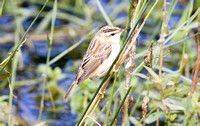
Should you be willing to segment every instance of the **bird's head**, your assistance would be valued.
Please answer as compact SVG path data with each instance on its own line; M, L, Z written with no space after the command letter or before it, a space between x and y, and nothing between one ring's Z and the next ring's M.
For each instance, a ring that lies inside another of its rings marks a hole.
M123 31L128 30L126 29L122 29L118 27L112 26L105 26L101 28L96 35L97 37L98 35L101 39L105 39L105 41L109 41L118 42L120 41L120 36Z

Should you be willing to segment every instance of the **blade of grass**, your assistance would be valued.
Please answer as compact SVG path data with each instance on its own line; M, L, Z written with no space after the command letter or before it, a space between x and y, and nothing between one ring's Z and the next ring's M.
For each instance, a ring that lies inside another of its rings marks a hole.
M138 2L137 6L136 6L136 9L135 8L134 17L133 17L133 21L136 21L139 15L141 15L139 14L140 13L140 11L142 8L141 8L141 3L143 5L143 8L147 1L147 0L144 1L140 0ZM143 3L143 4L142 3ZM131 11L132 11L132 10Z
M20 47L20 46L23 42L26 36L30 30L33 25L36 21L42 12L46 5L48 1L49 0L46 0L46 1L41 9L33 21L24 34L19 43L15 48L13 52L13 54L12 52L9 58L3 65L0 70L0 74L2 72L7 65L8 63L13 57L17 51Z
M133 74L139 73L142 69L144 66L144 62L143 62L137 66L137 69L136 67L132 73L134 78L135 75ZM120 85L118 89L117 90L116 92L115 90L114 97L117 97L117 95L119 91L119 89L120 91L123 85Z
M8 0L3 0L3 2L0 9L0 18L2 15L3 11L5 7L6 1Z
M53 40L54 29L56 17L57 9L57 0L55 0L54 3L52 16L51 27L50 39L46 39L50 41L46 41L48 42L48 52L46 62L46 72L44 76L44 79L42 87L42 96L40 105L40 109L38 118L38 122L40 119L43 111L44 105L44 101L45 89L45 85L47 81L48 70L49 64L48 66L49 62L51 53L51 51ZM55 108L55 104L52 97L51 96L51 100L54 108Z
M166 19L166 25L168 25L168 21L169 21L173 11L174 11L174 9L178 1L179 0L174 0L170 2L170 6L167 11L167 19L166 17L167 21Z
M167 28L167 24L166 24L167 8L166 7L167 6L167 1L166 0L163 0L163 11L162 11L162 14L163 14L162 27L161 27L161 34L160 34L160 37L159 40L157 42L160 43L160 55L159 54L160 62L159 61L160 69L159 69L159 77L158 78L155 78L157 75L156 75L155 74L153 75L154 72L153 71L150 72L149 70L152 70L152 69L150 69L148 70L148 68L147 67L145 67L154 79L154 80L158 81L159 84L160 84L160 88L159 91L161 95L163 94L163 80L162 80L163 74L162 74L162 67L163 67L163 46L164 46L164 42L166 38L166 31L167 29L166 29ZM156 126L159 126L160 118L159 118L156 120ZM157 112L159 112L160 111L160 108L159 107L157 108ZM149 86L148 86L148 93L149 93ZM161 100L163 101L162 97L161 97ZM163 106L166 106L163 104ZM163 103L163 102L162 102ZM166 110L166 109L165 109ZM145 123L145 122L144 123Z
M132 86L130 86L122 101L120 105L120 106L115 114L115 115L110 124L110 126L112 126L118 115L127 97L132 88Z
M170 43L166 45L165 44L163 48L166 49L164 48L168 48L178 44L184 42L184 40L194 38L192 37L196 37L195 36L200 34L200 32L199 32L195 34L190 36L191 37L184 38L178 41L172 42L170 42ZM146 52L147 54L147 50L144 51L140 53L136 54L135 59L137 59L145 55ZM174 33L174 35L175 35L175 34ZM166 42L166 41L165 40L165 42Z
M38 26L35 31L37 34L41 34L44 33L44 32L48 27L51 21L52 15L52 11L49 11L44 17L40 23L39 22Z
M11 77L11 83L9 83L10 92L9 95L9 113L10 113L8 117L8 126L11 126L15 124L13 124L14 122L12 113L12 109L13 95L14 97L13 91L14 93L13 89L14 91L16 80L15 82L16 77L17 69L18 66L20 53L19 54L20 50L13 58L12 66ZM12 12L14 16L14 24L16 28L15 30L14 45L15 47L18 43L20 34L20 29L21 23L19 17L15 14L15 10L18 9L16 4L14 0L12 0L10 4L12 9ZM26 41L26 40L27 39L23 40ZM24 43L23 41L22 43Z
M52 47L53 39L54 30L55 22L57 14L57 0L55 0L54 3L52 15L51 24L51 37L50 35L51 39L50 37L50 44L49 42L50 46L51 47ZM48 86L48 90L50 97L51 102L53 107L54 112L56 112L55 102L54 101L52 93L50 89L49 85L46 86ZM45 74L48 75L48 70L49 64L48 66L50 58L50 54L49 53L48 61L46 63L47 68L46 66L46 71L47 73ZM50 51L51 54L51 48L49 49ZM45 91L45 87L44 85L44 89ZM46 77L48 76L44 76Z
M113 25L110 19L104 10L99 0L96 0L98 6L100 11L108 24L108 25L113 26Z
M175 42L171 42L170 44L164 46L164 50L166 48L172 47L170 46L174 46L183 42L187 39L190 39L200 34L200 32L197 33L190 36L191 37L184 38L180 40Z
M96 120L103 114L107 106L105 106L101 109L102 110L97 113L96 114L94 118ZM94 125L94 121L89 125L93 125L92 126ZM93 115L95 114L90 114Z
M134 6L130 6L129 8L128 18L127 21L125 29L126 28L130 27L129 26L130 21L131 17L131 14L133 7ZM124 34L124 36L122 40L124 40L121 42L125 42L127 35L128 31L126 30ZM135 0L131 0L131 1L130 5L133 5L134 1Z
M188 33L189 31L188 30L190 29L188 29L190 21L189 23L189 19L191 15L191 13L193 9L193 0L190 0L188 7L188 13L187 11L188 15L187 18L186 22L187 20L186 29L185 38L186 38L183 44L182 57L182 59L180 64L180 68L178 69L180 69L179 73L182 74L184 66L185 66L184 57L185 53L187 53L186 50L186 46Z
M13 59L12 66L11 81L10 89L9 98L9 109L10 113L12 113L12 108L13 96L13 92L15 85L15 83L17 68L19 60L19 55L15 55ZM19 40L19 35L20 31L19 33L20 29L19 28L20 24L19 20L16 16L15 19L15 23L16 27L15 34L15 45L17 45ZM8 123L9 126L13 125L12 116L12 115L13 114L9 114Z
M67 21L73 22L79 25L84 26L84 27L89 25L91 23L79 17L72 14L66 13L67 12L63 13L65 12L59 12L57 15L58 18L60 19L69 20Z
M114 97L112 96L114 96L115 88L117 81L117 73L115 73L115 76L113 86L111 95L109 101L107 108L106 116L104 121L104 125L106 125L108 118L108 117L110 110L111 104Z
M134 74L139 73L142 69L144 65L144 62L141 63L141 64L137 66L138 67L134 69L133 73L133 78L135 75ZM120 85L116 91L114 93L113 98L114 100L116 96L117 98L117 95L119 92L123 87L122 86L124 85ZM137 102L136 102L134 107L132 111L131 112L131 113L135 113L134 112L136 108L138 103L139 102L139 98L138 97L138 101L137 99L138 102ZM140 93L140 97L139 95L140 98L141 94ZM113 112L116 113L116 111ZM128 114L131 115L133 114ZM141 91L142 93L142 90Z
M71 4L67 4L67 2L61 2L59 3L58 4L58 8L65 11L66 12L74 13L80 15L84 15L84 11L80 8L76 8L72 5ZM40 0L30 0L29 2L33 4L36 4L43 5L44 2ZM51 7L53 7L54 3L54 1L49 1L47 5Z

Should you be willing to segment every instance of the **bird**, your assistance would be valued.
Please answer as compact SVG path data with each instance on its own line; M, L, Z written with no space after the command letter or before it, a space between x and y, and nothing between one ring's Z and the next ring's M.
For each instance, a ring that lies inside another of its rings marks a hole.
M91 41L89 45L85 55L79 68L75 79L68 90L68 91L64 98L64 100L65 102L75 87L85 80L89 78L91 79L99 77L101 77L108 71L118 54L120 50L120 39L121 33L128 29L122 29L118 27L112 26L104 26L97 32Z

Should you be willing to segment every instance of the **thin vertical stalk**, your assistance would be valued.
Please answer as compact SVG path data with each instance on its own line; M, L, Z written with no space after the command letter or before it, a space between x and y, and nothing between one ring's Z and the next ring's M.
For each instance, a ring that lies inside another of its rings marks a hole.
M187 41L188 31L189 28L188 28L190 22L189 23L189 19L191 15L193 7L193 0L190 0L188 7L188 13L187 24L186 25L187 29L186 27L187 30L185 34L185 40L183 44L182 56L180 68L178 69L180 69L179 74L181 75L183 72L183 70L185 66L186 65L184 61L184 57L186 53L186 45Z
M166 9L166 0L163 0L163 13L162 11L163 15L163 19L161 31L160 37L161 38L157 41L161 43L160 48L160 62L159 73L159 77L161 81L160 84L160 91L162 97L163 90L162 83L162 72L163 58L163 48L165 40L166 33L165 31L166 27L165 23L166 23L167 10ZM156 122L156 126L159 126L159 117ZM161 111L160 110L160 108L157 108L157 112ZM163 100L161 97L162 103L163 101Z
M161 46L160 53L160 65L159 74L159 78L162 79L162 72L163 58L163 47L165 39L165 35L166 35L165 31L166 27L165 25L166 17L167 10L166 9L166 0L162 0L164 1L163 6L163 19L161 32L160 39Z
M128 96L128 95L132 88L132 86L130 86L130 87L126 93L117 111L114 117L109 126L112 126L116 119L125 101Z
M111 104L113 99L115 88L117 81L117 73L115 73L115 78L114 79L112 91L109 101L107 108L106 116L104 121L104 125L106 125L108 118L108 117L110 110Z
M55 0L54 3L52 14L53 16L52 15L51 26L50 41L49 46L50 44L49 54L50 52L51 54L51 49L53 41L54 28L55 24L56 17L57 11L57 0ZM52 93L51 92L49 85L48 86L48 90L52 104L54 112L55 112L55 105ZM48 75L48 70L50 58L50 54L48 55L48 57L49 55L48 60L46 63L46 67L47 65L46 70L46 75Z
M15 85L15 81L17 69L19 56L18 54L17 56L18 52L14 57L13 59L12 66L11 82L11 86L9 96L9 108L10 114L9 113L8 125L10 125L8 126L13 125L12 122L12 108L13 96L13 92ZM18 43L19 38L19 34L18 29L19 31L19 26L16 26L15 35L15 45L19 44ZM16 18L15 20L17 22L18 22Z
M198 80L198 74L200 70L200 35L199 33L196 37L196 41L197 51L197 58L195 66L193 69L194 72L192 73L194 73L192 79L192 86L190 92L190 98L192 98L193 94L194 93L197 86ZM198 22L200 22L200 15L199 13L197 18ZM197 32L200 32L200 25L197 29Z
M122 109L123 113L122 118L122 126L126 126L128 119L128 113L129 99L129 95L128 95L125 101ZM128 87L127 85L126 87ZM127 90L126 88L125 90Z
M127 91L131 85L132 74L131 74L135 67L134 64L135 64L134 61L134 56L135 56L137 40L133 39L129 40L132 41L129 43L133 43L126 57L126 61L125 65L126 64L125 68L126 74L126 84L125 91L123 92L127 92ZM128 10L131 11L130 16L131 14L130 25L133 26L134 26L137 21L137 18L139 17L141 10L143 10L145 4L146 6L146 1L143 1L139 0L138 3L135 2L137 5L135 8L133 4L129 6L132 6L132 10ZM128 113L129 99L129 95L128 98L125 100L123 108L122 122L122 126L128 125L127 124L128 118ZM135 30L135 34L137 31L137 27ZM127 64L131 64L132 65L127 65Z
M129 26L130 21L131 17L132 10L134 5L133 6L134 0L131 0L130 6L129 9L128 17L126 25L126 28L130 27ZM127 35L127 29L124 34L124 36L122 40L122 42L125 42Z
M8 125L10 126L14 125L12 119L12 109L13 95L13 91L15 86L15 82L17 69L19 59L19 55L15 55L13 59L12 65L11 80L10 90L9 97L9 110ZM14 16L14 20L16 28L15 31L14 46L17 46L19 39L20 27L20 23L18 17L15 15L14 10L18 9L17 8L15 3L16 2L12 0L11 2L12 10ZM17 54L19 54L18 52Z
M108 24L108 25L113 26L113 25L110 19L104 10L99 0L96 0L98 6L100 10L100 11Z
M128 20L127 21L126 28L128 28L129 24L132 26L134 26L133 21L135 24L137 20L133 20L136 19L138 19L134 17L139 15L135 15L133 14L135 10L134 3L134 1L132 0L129 8ZM122 124L120 125L124 126L126 125L128 118L128 110L129 102L129 98L127 98L124 103L123 111L122 120ZM126 85L125 92L126 90L126 93L129 88L131 84L131 81L130 81L132 77L131 76L129 73L126 73ZM137 2L137 8L136 6L138 13L139 11L139 9L141 4L141 0L139 0L138 4ZM124 43L127 33L127 31L126 31L124 36L123 41ZM128 58L131 58L129 54ZM129 52L132 54L132 51ZM134 57L133 55L132 59ZM127 70L129 69L128 67ZM130 61L132 61L131 59ZM131 62L130 64L132 64Z
M11 82L11 86L9 96L9 114L10 112L9 116L8 123L9 126L13 125L12 122L12 107L13 95L12 91L13 92L15 85L16 72L17 72L18 59L19 55L15 55L14 58L13 62L12 63L12 69ZM15 43L17 43L16 41Z
M57 10L57 0L55 0L54 3L52 14L53 16L52 15L51 29L50 38L49 42L47 39L48 45L48 52L46 62L46 73L44 75L44 79L42 87L42 96L40 104L40 109L38 118L38 122L40 119L43 111L44 105L44 99L45 91L45 87L47 80L48 73L49 63L51 52L52 45L53 41L53 37L55 22ZM54 103L53 104L52 102L53 106L55 106Z

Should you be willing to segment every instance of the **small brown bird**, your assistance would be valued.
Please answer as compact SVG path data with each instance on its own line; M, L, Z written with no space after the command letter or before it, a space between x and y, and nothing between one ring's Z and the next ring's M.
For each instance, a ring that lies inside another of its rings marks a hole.
M78 71L77 75L75 79L64 98L64 100L67 100L68 97L72 91L77 85L83 81L88 78L100 77L104 75L107 72L114 61L120 50L120 36L123 31L128 30L126 29L121 29L117 27L111 26L105 26L98 31L90 43L90 44L84 57Z

